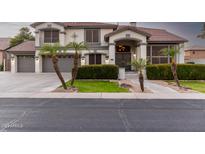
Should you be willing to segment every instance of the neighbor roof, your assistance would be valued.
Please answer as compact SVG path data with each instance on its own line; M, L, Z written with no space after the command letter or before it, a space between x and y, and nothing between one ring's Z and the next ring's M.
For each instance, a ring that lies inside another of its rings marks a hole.
M118 27L117 26L116 24L105 23L99 22L54 22L54 23L64 26L65 28L69 27L70 28L81 28L79 27L88 28L110 28L114 29ZM37 26L45 22L36 22L30 25L35 28Z
M195 46L191 46L185 49L185 51L205 51L205 46L193 45Z
M10 44L10 38L0 38L0 50L4 50L8 48L9 48Z
M24 42L19 44L15 46L8 49L7 51L10 52L35 52L35 41L26 41Z

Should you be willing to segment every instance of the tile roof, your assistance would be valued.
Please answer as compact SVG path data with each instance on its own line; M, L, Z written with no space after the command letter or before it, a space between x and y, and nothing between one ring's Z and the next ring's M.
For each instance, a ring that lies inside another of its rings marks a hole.
M118 26L117 30L113 31L114 32L109 33L104 36L107 41L109 37L118 33L122 32L126 30L134 31L135 32L143 35L148 37L152 36L150 34L136 27L132 26Z
M89 28L113 28L113 29L117 28L117 25L115 24L106 23L98 22L53 22L60 25L61 25L65 27L76 28L80 27ZM37 26L45 22L36 22L30 25L35 28Z
M205 46L194 45L194 46L187 47L185 50L186 51L197 51L195 50L200 51L205 51Z
M151 36L148 40L148 42L152 43L159 42L173 43L177 42L175 43L180 43L187 42L188 40L179 36L178 36L163 29L157 29L149 28L139 27L137 28L148 33L152 35Z
M8 48L9 48L10 42L10 38L0 38L0 50L4 50Z
M139 33L148 37L148 42L151 43L178 43L187 42L187 40L181 37L167 31L163 29L159 29L147 28L142 27L126 26L119 26L118 29L110 33L105 35L105 39L109 39L107 38L115 34L116 34L125 30L131 30Z
M22 43L8 49L7 51L10 52L19 52L23 51L28 52L35 52L35 41L26 41Z

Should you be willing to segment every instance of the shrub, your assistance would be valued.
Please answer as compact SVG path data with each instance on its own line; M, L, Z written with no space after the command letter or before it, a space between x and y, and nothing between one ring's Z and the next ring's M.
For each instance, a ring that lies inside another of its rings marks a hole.
M177 67L177 74L179 79L182 80L205 80L205 65L203 64L178 64ZM147 78L151 80L173 80L173 76L171 70L171 65L169 64L157 64L153 65L148 65L146 68Z
M117 79L118 77L118 66L114 65L87 65L79 67L77 77L77 79Z

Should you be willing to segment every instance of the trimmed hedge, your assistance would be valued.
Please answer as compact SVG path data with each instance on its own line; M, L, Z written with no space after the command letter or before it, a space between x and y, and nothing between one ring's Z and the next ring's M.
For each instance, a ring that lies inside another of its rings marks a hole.
M87 65L79 67L77 77L77 79L117 79L118 77L118 66L116 65Z
M205 65L203 64L178 64L177 66L177 70L178 78L181 80L205 80ZM153 65L147 65L146 69L147 77L148 79L153 80L173 80L173 76L171 70L171 65L169 64L155 64Z

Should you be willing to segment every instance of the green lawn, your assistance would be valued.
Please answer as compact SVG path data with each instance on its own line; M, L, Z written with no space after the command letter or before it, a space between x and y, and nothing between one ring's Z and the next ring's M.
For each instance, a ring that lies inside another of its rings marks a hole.
M203 81L180 81L181 85L187 87L188 87L192 89L200 92L205 93L205 82Z
M79 92L128 92L130 91L126 88L119 87L118 83L106 81L94 81L76 80L74 84L74 86L78 88ZM68 87L70 84L70 82L67 82Z
M189 80L181 80L180 82L182 86L191 88L192 89L196 91L198 91L204 93L205 93L205 81L201 81ZM168 82L170 82L169 80Z

